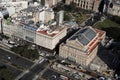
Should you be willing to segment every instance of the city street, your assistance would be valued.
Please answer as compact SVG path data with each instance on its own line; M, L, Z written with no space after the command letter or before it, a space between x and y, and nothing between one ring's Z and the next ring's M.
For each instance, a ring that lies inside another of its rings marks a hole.
M118 65L120 62L117 57L117 56L112 53L111 50L108 50L105 49L101 50L98 54L98 56L102 61L103 59L104 63L106 63L110 69L115 69Z
M46 69L46 67L49 63L46 61L41 62L43 63L37 64L33 67L30 69L29 68L29 72L22 76L19 80L33 80L34 77L44 70L45 67Z
M10 52L6 51L2 49L0 49L0 58L1 58L11 63L12 64L19 66L26 69L26 68L30 68L34 63L33 62L22 57Z
M12 72L15 77L17 77L22 71L18 69L13 66L8 64L9 63L5 63L1 61L0 62L0 66L4 66L5 67Z
M48 69L47 69L45 73L43 74L42 78L52 80L59 80L60 78L60 74L52 70Z

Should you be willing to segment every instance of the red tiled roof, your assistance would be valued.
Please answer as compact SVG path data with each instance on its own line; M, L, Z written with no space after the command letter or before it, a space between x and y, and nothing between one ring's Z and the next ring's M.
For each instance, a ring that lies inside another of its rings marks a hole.
M40 30L42 31L37 31L40 33L48 36L53 37L57 34L55 33L51 34L47 34L46 30Z
M101 30L96 29L95 30L99 35L97 36L102 37L102 35L106 32Z
M40 31L36 31L38 32L45 35L52 37L54 37L57 33L48 34L46 31L47 30L38 30ZM65 28L61 28L61 29L58 30L61 31Z
M96 41L99 40L99 37L102 37L103 34L105 33L105 31L99 30L98 29L95 29L95 30L98 33L98 37L93 40L93 41L90 43L90 45L89 45L90 47L89 47L89 53L91 53L94 50L94 48L96 48L97 45L98 45L98 42L96 42L96 44L94 44L96 40ZM94 45L93 44L94 44ZM92 46L92 47L91 47Z
M97 41L96 44L95 44L91 47L89 51L90 53L97 47L98 43Z

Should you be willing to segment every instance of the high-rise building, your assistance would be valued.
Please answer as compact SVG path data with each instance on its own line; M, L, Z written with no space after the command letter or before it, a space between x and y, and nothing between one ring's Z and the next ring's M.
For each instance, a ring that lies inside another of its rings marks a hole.
M104 31L92 28L93 27L86 27L82 29L77 32L71 37L65 42L67 43L63 43L60 45L59 56L65 59L67 59L71 61L75 62L82 65L83 66L88 66L92 60L93 60L96 55L98 51L98 49L99 43L103 43L105 38L106 33Z
M62 10L57 13L55 18L56 18L57 25L59 25L63 24L64 16L64 11Z
M43 10L39 12L39 20L43 22L44 23L48 22L49 21L54 19L54 11L50 8L48 9L43 9Z

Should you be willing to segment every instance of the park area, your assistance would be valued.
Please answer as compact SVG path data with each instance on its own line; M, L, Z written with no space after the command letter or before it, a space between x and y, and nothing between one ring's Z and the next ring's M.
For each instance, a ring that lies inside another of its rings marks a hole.
M20 55L29 59L34 60L39 58L39 54L37 50L38 49L33 49L28 45L22 45L24 46L20 46L11 48L12 51Z
M106 31L106 33L108 37L112 37L112 38L116 40L114 41L119 41L120 43L120 17L116 16L114 16L106 19L102 22L100 22L94 25L93 27L99 29Z
M71 21L71 20L75 21L79 24L80 24L85 21L90 17L91 13L92 12L88 10L84 10L78 7L76 7L75 3L71 3L73 4L68 6L69 5L65 5L61 3L62 4L60 4L53 8L54 11L57 12L61 10L64 10L64 20L67 21Z

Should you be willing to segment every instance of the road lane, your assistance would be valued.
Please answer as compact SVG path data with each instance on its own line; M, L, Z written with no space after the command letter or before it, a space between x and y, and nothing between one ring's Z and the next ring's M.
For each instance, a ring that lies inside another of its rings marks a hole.
M49 63L46 61L44 61L39 64L37 64L29 70L30 71L19 79L20 80L30 80L34 79L34 77L44 70L47 66Z
M29 68L35 63L22 57L15 54L9 52L2 49L0 49L0 58L1 58L7 61L12 63L13 64L20 66L24 68Z
M0 60L0 66L4 66L13 73L13 74L16 78L22 71L17 69L16 68L12 66L7 63L1 62Z

